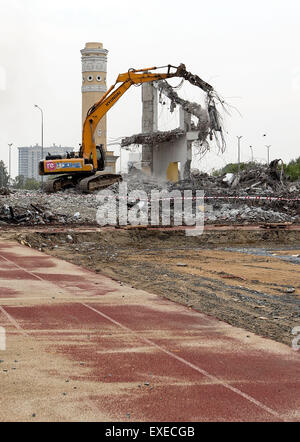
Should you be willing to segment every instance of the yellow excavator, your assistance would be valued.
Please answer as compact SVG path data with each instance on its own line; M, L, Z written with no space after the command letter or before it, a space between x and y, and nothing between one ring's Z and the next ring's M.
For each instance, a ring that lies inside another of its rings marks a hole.
M99 122L108 111L132 85L139 85L143 83L156 81L174 77L182 77L209 93L213 91L212 86L202 80L198 77L186 71L185 65L182 64L177 67L171 65L135 70L137 69L130 69L125 73L119 75L114 85L112 85L102 98L89 109L83 125L82 138L82 143L79 152L68 152L65 157L57 155L49 155L39 163L39 174L42 175L54 176L45 183L44 190L48 192L54 192L69 187L78 187L81 191L86 193L106 187L114 183L122 180L121 175L105 172L105 151L102 145L96 145L94 137L94 133ZM167 72L163 73L159 72L151 72L163 68L167 68ZM117 87L117 83L122 83Z

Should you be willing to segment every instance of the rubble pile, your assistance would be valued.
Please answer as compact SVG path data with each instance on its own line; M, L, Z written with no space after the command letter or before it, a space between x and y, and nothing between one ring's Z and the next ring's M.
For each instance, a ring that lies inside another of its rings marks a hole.
M160 192L178 190L184 195L184 190L203 190L205 195L205 222L215 224L232 224L279 223L283 222L294 223L300 223L300 181L291 182L278 167L278 161L269 166L259 165L236 174L230 173L219 176L212 176L194 169L191 170L190 178L174 183L148 176L140 170L132 168L129 174L123 174L123 183L127 184L128 195L133 191L144 191L148 200L149 214L151 209L151 191L155 190ZM75 189L70 189L52 194L46 194L40 191L11 190L7 192L0 193L0 226L11 225L86 224L96 224L96 214L100 203L97 199L97 193L81 194ZM118 201L119 184L115 184L107 188ZM132 207L135 203L128 201L128 208Z
M273 160L269 166L257 164L237 173L229 173L218 176L213 176L203 173L196 169L191 169L190 183L183 181L176 184L177 187L185 187L189 185L193 188L200 188L207 189L215 194L221 193L231 195L238 193L240 195L257 195L289 197L292 194L299 194L300 186L300 182L291 182L284 172L277 167L280 160Z
M300 201L298 200L300 193L300 182L290 182L283 175L275 173L272 167L259 165L253 170L243 171L239 174L228 174L220 176L212 176L192 169L190 179L173 183L149 177L137 169L133 169L131 173L122 178L127 183L128 193L134 190L143 190L151 201L151 190L166 191L180 190L183 197L185 190L203 190L205 195L205 222L210 223L241 223L245 224L266 222L271 223L290 222L295 223L300 221ZM109 188L117 194L118 187L114 185Z
M36 191L14 190L7 196L0 195L0 226L11 225L37 225L60 224L88 224L95 223L96 217L97 205L96 194L80 194L74 188L69 190L60 192L53 194L47 194L40 191Z
M9 189L4 187L1 187L0 190L0 195L9 195L11 193Z
M224 203L226 204L213 203L209 203L208 210L205 211L205 221L212 223L238 223L246 224L269 223L294 222L297 220L300 221L300 216L292 216L288 211L287 213L275 210L272 210L272 207L264 205L264 207L257 206L250 206L246 204L240 204L236 207L232 204Z

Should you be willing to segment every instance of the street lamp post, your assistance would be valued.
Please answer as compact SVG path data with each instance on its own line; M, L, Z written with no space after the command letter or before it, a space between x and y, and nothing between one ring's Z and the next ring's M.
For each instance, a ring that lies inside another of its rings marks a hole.
M270 157L269 159L269 153L271 145L266 145L267 151L267 163L269 166L269 161Z
M243 136L237 136L238 142L238 174L240 171L240 141L242 137Z
M11 148L13 144L14 143L10 143L8 144L9 148L9 176L8 185L10 185L11 177Z
M40 110L41 114L41 160L43 159L43 155L44 133L44 120L43 111L39 106L35 104L34 106ZM42 186L43 184L43 176L42 174L41 178Z

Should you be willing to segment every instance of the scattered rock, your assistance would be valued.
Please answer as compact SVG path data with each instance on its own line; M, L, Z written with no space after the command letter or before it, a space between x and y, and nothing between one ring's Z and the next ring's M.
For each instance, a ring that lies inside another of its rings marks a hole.
M291 287L292 288L287 288L285 292L288 293L294 293L295 292L295 288Z

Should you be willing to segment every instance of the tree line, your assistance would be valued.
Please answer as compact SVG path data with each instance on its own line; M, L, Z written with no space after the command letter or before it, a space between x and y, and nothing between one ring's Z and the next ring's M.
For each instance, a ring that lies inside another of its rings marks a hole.
M215 176L221 176L227 173L237 173L239 168L242 172L242 170L249 170L257 167L259 163L253 162L241 162L239 166L238 163L230 163L218 170L214 170L212 174ZM283 164L285 174L289 177L291 181L295 181L300 180L300 156L296 159L292 159L288 164Z
M0 164L0 188L6 187L10 186L16 189L35 190L39 189L41 187L41 183L35 179L33 178L26 178L22 175L18 175L13 179L9 180L9 175L6 167L3 161L1 159Z

